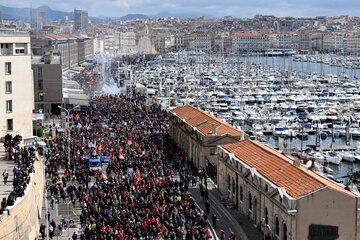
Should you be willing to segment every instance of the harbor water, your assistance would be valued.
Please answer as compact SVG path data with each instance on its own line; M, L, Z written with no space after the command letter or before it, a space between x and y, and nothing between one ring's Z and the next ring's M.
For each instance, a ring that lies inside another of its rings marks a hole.
M299 75L303 74L312 74L316 73L325 75L329 74L336 75L347 75L350 79L355 80L360 77L360 69L351 69L340 66L331 66L325 63L309 62L303 62L293 61L293 56L279 57L249 56L243 56L239 59L247 64L267 65L281 71L290 71L298 73ZM284 144L287 149L295 149L301 150L301 138L296 138L280 139L273 136L264 136L267 144L275 148L284 149ZM334 170L333 177L346 183L347 179L342 177L347 175L351 171L360 171L360 162L349 163L351 162L342 161L340 165L331 164L328 166ZM325 139L321 139L321 146L328 149L332 146L330 145L346 148L345 138L335 138L333 144L330 136ZM315 135L309 135L307 140L303 140L303 151L311 145L315 145ZM349 147L355 148L360 145L360 139L351 139Z

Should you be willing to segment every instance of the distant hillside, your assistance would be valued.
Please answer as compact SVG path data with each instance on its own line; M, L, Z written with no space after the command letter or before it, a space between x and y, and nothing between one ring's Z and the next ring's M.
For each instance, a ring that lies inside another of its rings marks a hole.
M4 20L5 19L12 19L29 20L30 18L30 8L22 8L8 7L1 5L0 6L0 11L2 12ZM53 10L47 6L41 6L37 9L40 9L45 12L46 16L46 19L51 20L55 20L62 19L66 16L68 16L71 21L74 17L73 12L65 12Z
M162 12L153 15L135 14L128 14L124 16L120 17L114 17L102 16L97 18L108 19L107 18L123 20L145 19L156 18L174 17L183 18L193 18L197 17L202 16L201 14L191 13L177 13ZM30 20L30 8L21 8L9 7L0 5L0 10L2 13L4 19L9 19ZM54 20L63 19L67 15L70 20L74 20L74 16L73 12L66 12L54 10L49 7L45 5L46 6L41 6L37 8L42 10L46 15L46 20ZM91 20L96 19L95 17L89 17Z
M120 17L119 20L124 20L124 21L128 20L141 19L149 19L149 17L143 14L127 14L127 15Z

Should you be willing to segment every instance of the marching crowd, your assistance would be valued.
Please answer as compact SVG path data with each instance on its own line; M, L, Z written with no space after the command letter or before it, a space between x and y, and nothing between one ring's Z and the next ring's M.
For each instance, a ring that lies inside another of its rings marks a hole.
M71 127L71 156L70 167L67 163L67 136L56 136L49 142L50 150L46 154L46 174L51 180L48 184L51 195L59 201L69 198L75 204L80 204L82 210L80 220L84 230L81 239L134 239L138 240L145 239L188 239L212 239L207 222L208 217L206 213L198 209L194 200L188 190L188 186L192 179L185 169L186 158L184 152L178 148L168 135L168 124L167 113L155 105L147 106L145 100L142 96L134 94L132 96L102 95L97 97L89 108L72 115L73 123ZM91 176L84 162L84 156L107 156L109 160L106 170ZM64 177L59 176L58 168L66 168Z

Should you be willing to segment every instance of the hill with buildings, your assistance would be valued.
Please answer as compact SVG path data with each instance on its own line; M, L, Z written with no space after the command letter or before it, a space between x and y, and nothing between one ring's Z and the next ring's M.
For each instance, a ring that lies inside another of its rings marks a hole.
M0 10L4 19L30 20L30 16L31 8L21 8L9 7L1 5L0 6ZM66 16L68 16L69 20L74 18L74 16L73 12L66 12L54 10L47 6L42 6L33 9L38 9L44 12L47 20L55 20L62 19Z

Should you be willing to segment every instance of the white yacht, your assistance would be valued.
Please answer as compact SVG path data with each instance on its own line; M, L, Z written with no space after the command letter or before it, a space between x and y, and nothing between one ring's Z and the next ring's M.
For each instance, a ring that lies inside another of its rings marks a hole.
M329 151L325 153L325 157L326 161L328 161L330 163L337 165L339 165L342 159L342 158L337 152L333 151Z
M342 160L350 162L354 162L355 161L355 157L354 153L352 153L349 151L343 151L339 152L340 157L342 157Z

